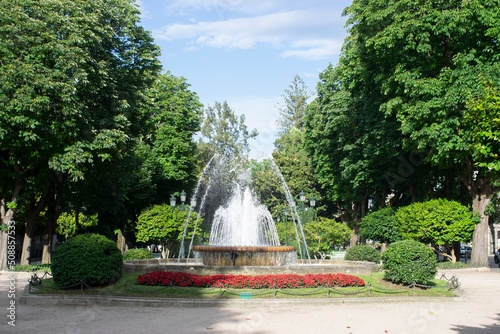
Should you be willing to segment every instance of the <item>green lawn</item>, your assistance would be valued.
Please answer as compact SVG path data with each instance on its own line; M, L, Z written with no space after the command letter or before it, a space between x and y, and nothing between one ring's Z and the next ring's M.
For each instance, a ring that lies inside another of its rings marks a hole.
M364 297L413 296L414 289L384 281L382 272L378 272L368 276L358 276L366 282L366 287L324 288L308 288L283 290L275 289L262 290L242 289L235 289L203 288L177 288L154 286L135 285L136 277L142 273L132 273L123 275L119 281L106 287L98 287L94 289L86 288L82 290L80 288L63 290L51 289L57 287L51 278L44 280L41 287L36 287L35 294L70 294L128 296L136 297L171 298L227 299L240 298L240 293L251 292L253 298L353 298ZM457 295L447 289L446 281L435 279L429 289L415 288L415 296L442 297L452 297Z

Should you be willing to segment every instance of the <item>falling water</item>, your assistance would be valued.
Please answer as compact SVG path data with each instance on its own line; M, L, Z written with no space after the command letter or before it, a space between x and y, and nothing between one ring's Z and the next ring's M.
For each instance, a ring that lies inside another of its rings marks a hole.
M257 203L248 186L243 190L239 184L235 184L233 188L233 194L227 206L218 208L215 214L209 242L210 245L229 246L279 246L279 241L278 234L270 212L264 206Z
M196 206L198 217L194 228L196 232L200 217L204 216L208 221L213 214L211 226L209 244L223 246L279 246L278 233L270 212L262 205L258 203L249 186L250 182L249 178L250 173L242 170L238 163L226 157L215 155L204 169L198 181L192 198L201 199ZM292 214L292 219L295 229L295 233L300 253L302 246L309 257L304 235L297 210L293 207ZM184 257L185 249L184 244L192 211L195 207L191 207L185 224L177 263ZM288 203L292 207L293 198L279 169L271 158L273 168L280 177ZM192 250L195 236L192 235L187 255L187 262Z
M177 263L179 264L180 260L184 255L184 243L187 233L187 231L192 212L195 208L189 205L189 210L186 221L184 226L182 238L179 253L178 259ZM203 180L205 175L212 164L212 162L216 157L218 155L214 155L207 164L203 170L200 177L198 181L194 192L192 198L195 199L197 198L200 188L202 180ZM200 218L199 214L196 222L195 231L198 224ZM204 196L203 201L199 207L203 207L205 198L207 196ZM189 258L189 253L191 249L191 245L188 254ZM192 241L194 239L193 236Z
M301 222L300 223L299 215L297 211L293 197L285 180L281 172L272 157L270 160L273 168L279 176L281 180L282 185L288 204L291 209L291 213L292 221L294 225L295 229L296 239L298 243L299 249L299 253L301 253L301 244L299 241L300 239L299 232L302 237L303 246L307 255L307 258L310 262L310 257Z

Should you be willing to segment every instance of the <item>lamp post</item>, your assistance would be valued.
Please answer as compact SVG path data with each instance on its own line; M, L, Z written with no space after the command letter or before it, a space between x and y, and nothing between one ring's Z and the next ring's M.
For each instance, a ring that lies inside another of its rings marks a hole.
M185 209L186 193L183 189L182 192L180 194L181 204L182 202L181 207L181 211L184 211Z
M313 195L311 195L310 202L310 207L314 209L316 202L316 201ZM316 220L316 215L314 210L313 214L313 218L315 222Z
M181 207L180 209L181 211L185 211L185 209L186 193L183 189L182 192L180 193ZM170 204L172 208L173 211L176 205L176 198L173 194L170 199ZM191 206L194 206L196 205L196 199L192 199L191 202ZM194 202L194 205L193 204Z
M175 208L176 204L176 197L172 195L170 199L170 204L172 208L172 210Z

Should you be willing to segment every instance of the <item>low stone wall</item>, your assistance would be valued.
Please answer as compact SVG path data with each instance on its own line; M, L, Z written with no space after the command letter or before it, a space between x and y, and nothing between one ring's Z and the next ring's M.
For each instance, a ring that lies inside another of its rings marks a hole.
M316 260L306 261L306 264L301 264L285 266L205 266L194 262L194 260L187 264L185 260L181 260L181 264L177 264L177 259L149 259L145 260L134 260L124 261L123 273L142 273L154 271L179 271L201 275L226 274L258 275L261 274L302 274L333 273L339 273L355 275L368 275L379 270L377 263L354 261L332 260Z

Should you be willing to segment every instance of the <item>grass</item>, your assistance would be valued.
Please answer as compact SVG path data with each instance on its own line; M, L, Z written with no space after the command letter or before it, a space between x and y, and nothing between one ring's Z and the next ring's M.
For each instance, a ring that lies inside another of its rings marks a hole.
M54 290L57 286L52 279L44 279L42 287L36 287L35 294L96 295L127 296L149 298L186 298L209 299L239 299L242 292L252 292L252 298L327 298L327 289L309 288L283 290L275 289L262 290L242 289L222 289L222 296L220 288L196 288L192 287L179 289L167 287L135 285L135 281L140 273L130 273L123 275L119 281L106 287L96 287L102 294L93 289L86 288L82 290L78 288L74 289ZM366 286L363 290L359 287L329 288L329 298L343 298L403 296L414 296L413 288L408 288L401 285L396 285L384 280L382 271L368 276L358 276L365 280ZM415 296L438 297L452 297L457 295L447 289L446 281L435 279L430 285L430 289L415 288ZM390 289L393 291L381 290L383 289ZM122 287L128 282L128 286ZM371 285L369 290L367 284Z
M41 264L39 265L17 265L12 267L12 270L16 272L26 272L41 271L50 270L50 264Z
M444 261L442 262L438 262L438 268L444 270L455 269L470 268L470 264L468 264L461 262L457 261L457 262Z

